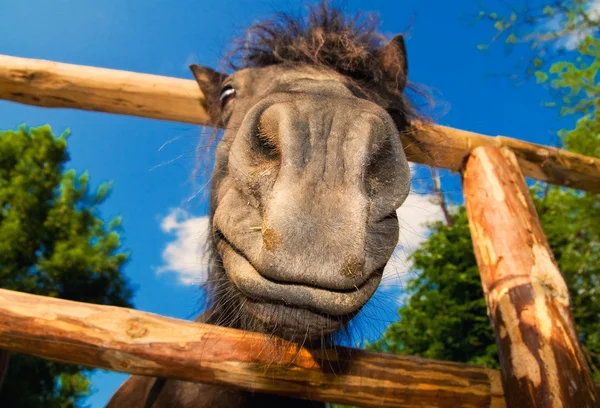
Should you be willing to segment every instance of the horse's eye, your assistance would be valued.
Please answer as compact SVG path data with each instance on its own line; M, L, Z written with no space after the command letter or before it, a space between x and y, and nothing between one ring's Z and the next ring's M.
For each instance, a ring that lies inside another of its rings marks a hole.
M236 94L236 90L233 87L229 86L225 86L221 91L219 98L221 102L221 106L224 107L234 98Z

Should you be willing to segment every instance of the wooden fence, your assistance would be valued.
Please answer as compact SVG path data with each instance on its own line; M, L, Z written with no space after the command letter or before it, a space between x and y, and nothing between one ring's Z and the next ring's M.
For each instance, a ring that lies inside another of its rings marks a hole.
M419 132L417 142L404 140L409 161L462 172L467 211L490 317L496 333L502 367L501 373L469 365L382 354L344 348L329 351L307 350L283 341L274 343L260 334L170 319L132 310L70 302L0 290L0 347L11 351L28 353L49 359L130 373L198 381L304 398L372 407L598 407L598 395L580 346L571 312L568 290L549 249L523 177L600 193L600 160L549 147L504 137L492 137L440 126L433 132ZM0 99L45 107L82 109L197 124L207 124L206 102L195 81L5 56L0 56Z

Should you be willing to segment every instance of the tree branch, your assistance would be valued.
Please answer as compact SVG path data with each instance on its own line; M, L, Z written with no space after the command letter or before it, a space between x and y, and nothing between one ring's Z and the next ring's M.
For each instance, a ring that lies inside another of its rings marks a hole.
M433 185L434 194L436 195L438 202L441 208L448 226L453 227L454 225L454 220L447 206L444 195L441 190L441 183L439 175L439 171L434 167L430 167Z

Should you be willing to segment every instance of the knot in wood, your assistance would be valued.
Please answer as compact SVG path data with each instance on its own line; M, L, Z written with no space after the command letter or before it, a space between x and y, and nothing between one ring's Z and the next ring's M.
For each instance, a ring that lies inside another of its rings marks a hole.
M148 331L146 327L143 324L143 323L136 319L133 319L128 321L128 325L126 331L127 335L132 338L140 338L146 335Z

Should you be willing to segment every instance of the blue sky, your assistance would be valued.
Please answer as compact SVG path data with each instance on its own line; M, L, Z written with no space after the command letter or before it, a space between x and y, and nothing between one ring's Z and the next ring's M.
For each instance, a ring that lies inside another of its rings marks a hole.
M113 179L114 191L102 209L102 217L124 216L124 247L133 253L125 272L137 288L134 302L137 309L182 318L192 318L198 311L201 295L196 285L201 280L202 260L194 253L206 227L207 204L201 188L207 180L192 181L191 174L195 167L195 151L201 129L197 126L90 112L36 108L0 101L0 129L14 128L23 123L33 126L49 123L57 134L71 128L69 167L80 171L89 170L93 184ZM232 36L258 19L270 16L274 10L297 11L302 9L301 2L233 0L210 1L192 0L165 1L159 0L0 0L0 54L143 72L191 79L187 66L191 61L215 67L226 50ZM560 123L556 112L542 106L547 93L533 83L516 87L504 79L494 78L490 74L510 71L514 61L499 50L484 54L475 47L494 33L491 27L469 24L480 2L451 2L439 0L373 0L366 2L348 0L339 2L349 14L361 9L380 13L384 34L406 33L411 80L429 86L445 112L438 123L491 135L504 135L544 144L555 144ZM392 267L394 277L406 270L402 257L426 234L419 222L440 216L423 195L415 194L402 214L404 246ZM401 294L398 284L388 283L365 313L360 323L363 334L374 339L393 317ZM103 406L125 376L98 372L92 376L96 392L87 402L94 408ZM444 187L452 200L461 201L457 178L446 176Z

